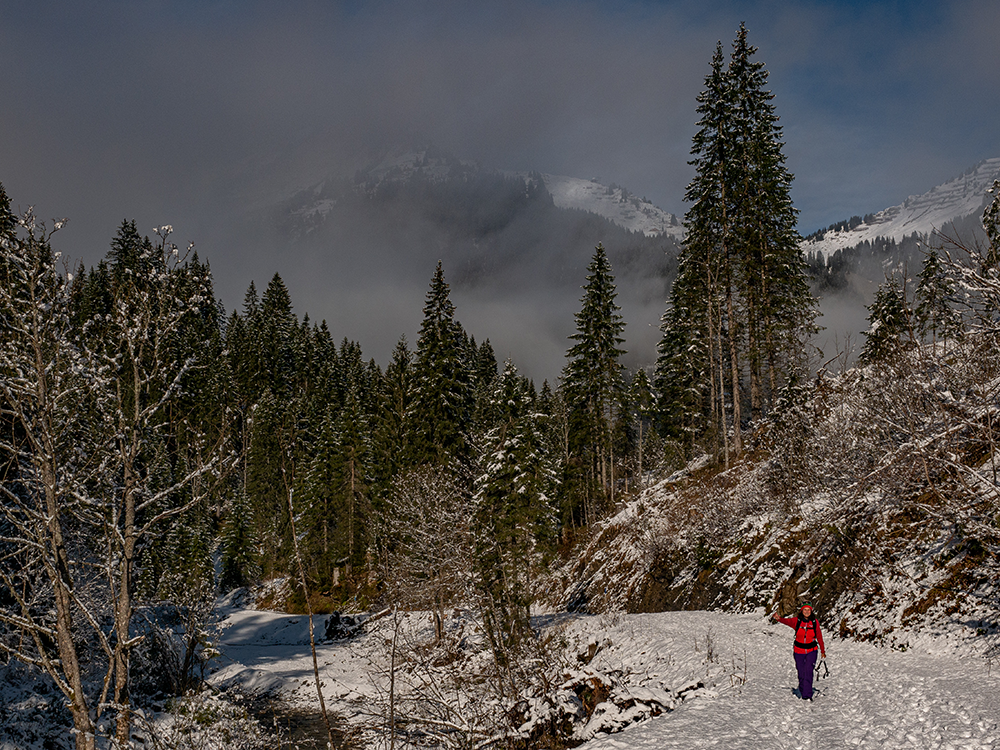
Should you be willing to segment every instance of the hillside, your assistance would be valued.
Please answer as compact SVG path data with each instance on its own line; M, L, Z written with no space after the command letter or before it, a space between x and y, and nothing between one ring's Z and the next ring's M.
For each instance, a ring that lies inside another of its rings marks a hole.
M647 200L631 194L626 188L616 185L605 186L596 180L590 180L542 173L541 177L556 207L581 210L599 215L628 230L650 236L667 235L678 241L683 240L684 230L678 217L664 211ZM532 176L525 174L524 179L530 180Z
M650 221L670 224L672 217L618 189L579 180L502 172L431 149L393 153L346 179L330 178L272 206L259 220L296 262L280 271L289 284L308 288L326 306L334 306L341 329L380 361L386 360L396 341L419 310L427 279L441 260L448 282L457 293L462 323L476 332L477 339L489 338L498 351L516 356L519 366L539 383L558 377L588 263L596 245L603 244L611 262L628 328L625 333L631 368L648 364L654 355L660 323L680 248L675 233L652 233ZM400 323L375 325L391 316ZM410 308L404 319L401 311L406 300Z
M914 234L928 236L952 223L980 214L987 201L987 190L1000 175L1000 157L986 160L967 170L961 175L920 195L909 196L900 204L867 215L839 222L806 238L802 245L803 253L815 253L828 258L837 251L857 246L862 242L874 243L878 238L891 239L897 243Z
M706 457L651 485L606 520L563 569L557 600L582 611L624 610L632 612L716 608L749 613L760 607L793 611L796 602L809 599L817 605L827 628L840 635L907 649L925 637L943 634L980 652L996 654L1000 643L1000 532L1000 457L995 430L1000 413L1000 373L992 345L972 337L961 346L916 349L890 366L854 368L834 377L824 372L794 410L773 419L754 433L750 452L727 469Z
M605 185L597 180L534 172L503 172L485 167L472 160L461 159L431 147L393 151L354 175L350 189L345 191L345 184L333 177L298 193L287 206L295 222L305 231L312 231L352 192L372 198L387 194L390 185L399 190L414 182L423 185L459 182L471 187L477 181L494 177L524 181L528 193L543 186L555 207L596 214L627 231L651 237L665 235L680 240L683 236L683 228L678 217L659 208L646 199L638 197L619 185Z

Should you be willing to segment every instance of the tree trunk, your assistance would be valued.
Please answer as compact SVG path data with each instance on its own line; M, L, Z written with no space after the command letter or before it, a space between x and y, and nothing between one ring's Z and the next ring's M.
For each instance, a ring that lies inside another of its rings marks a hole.
M709 394L710 404L709 408L710 424L720 424L720 434L724 441L725 431L725 424L723 412L724 399L720 381L720 388L717 396L715 373L716 373L715 336L713 305L714 290L712 284L712 277L711 270L707 269L708 282L707 293L707 311L708 323L707 334L708 348ZM719 447L719 440L717 436L715 443L716 452Z
M46 503L49 521L47 526L50 559L45 562L54 591L56 615L57 646L63 674L71 691L67 697L76 735L76 750L92 750L96 747L95 730L83 685L77 649L73 640L72 603L70 592L73 586L69 566L69 561L60 525L54 478L54 474L50 469L46 478Z
M355 472L355 461L353 457L349 463L350 467L349 512L348 532L349 536L348 543L348 549L347 572L349 578L351 574L354 552L355 500L355 485L356 481Z
M69 688L68 701L76 733L76 750L92 750L96 747L95 730L83 685L78 653L73 638L72 603L71 592L74 588L68 555L60 521L60 500L58 494L58 473L55 463L56 450L51 441L55 427L52 416L47 377L47 360L42 351L40 331L41 327L37 308L34 313L32 346L38 380L34 396L42 407L45 440L41 446L45 452L41 468L44 495L48 554L44 561L45 569L53 587L56 613L56 638L61 670Z
M733 441L733 453L737 456L742 452L741 425L741 403L739 363L736 341L736 325L732 290L730 286L727 290L727 312L729 319L729 349L732 385L733 419L734 432Z
M730 452L726 414L725 395L725 385L724 346L722 330L722 306L720 301L719 308L719 324L717 330L718 366L718 417L724 455L724 465L728 469L730 461ZM715 366L714 353L713 354L713 367Z
M294 485L294 463L291 472L286 472L284 465L282 467L282 477L284 482L290 521L293 550L297 564L299 579L304 598L308 621L308 628L315 686L322 717L327 731L328 747L333 748L333 733L323 693L319 672L314 629L314 616L309 596L309 592L303 559L298 542L293 501ZM282 459L284 464L284 453Z
M130 655L131 649L130 632L133 604L131 597L132 571L135 546L135 491L133 470L127 468L125 478L124 515L122 531L122 547L118 573L119 587L115 608L115 630L117 641L114 653L114 665L115 679L114 698L117 712L116 721L116 740L122 748L128 747L131 724L130 695Z

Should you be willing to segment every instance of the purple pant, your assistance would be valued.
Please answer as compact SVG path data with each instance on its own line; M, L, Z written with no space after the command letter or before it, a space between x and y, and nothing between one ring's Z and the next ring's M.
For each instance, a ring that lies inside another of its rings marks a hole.
M805 654L795 653L794 655L798 677L800 697L805 700L811 699L813 695L813 671L817 660L818 650L813 650Z

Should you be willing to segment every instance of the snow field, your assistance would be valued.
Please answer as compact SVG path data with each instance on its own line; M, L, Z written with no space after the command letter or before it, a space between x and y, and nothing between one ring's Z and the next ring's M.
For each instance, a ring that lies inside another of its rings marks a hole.
M596 739L583 746L586 750L693 749L720 747L751 750L853 748L920 748L924 750L974 750L1000 747L1000 700L997 675L989 673L986 662L977 656L956 653L898 652L850 641L841 641L825 633L830 678L816 680L816 701L803 702L792 693L798 685L792 656L792 630L783 625L769 625L761 615L729 615L721 613L697 612L634 616L649 619L648 629L659 629L665 647L677 642L676 630L681 626L692 635L712 629L723 665L735 654L746 653L745 684L717 685L714 698L704 694L683 703L674 711L614 735Z
M611 700L597 705L589 723L576 732L586 750L693 750L718 747L751 750L824 750L828 748L956 750L1000 749L1000 678L979 655L955 650L952 644L923 640L921 648L903 652L840 639L825 632L830 677L816 680L816 700L804 703L792 692L798 687L792 655L793 632L787 626L769 623L762 612L741 616L718 612L671 612L640 615L554 616L549 627L564 629L568 661L567 680L580 671L615 676L617 694L673 708L649 720L647 711L618 708ZM233 608L222 622L219 668L209 680L215 685L280 695L293 705L317 707L306 617ZM318 644L318 653L324 694L331 710L346 718L359 717L372 699L373 644L364 636L352 642ZM315 627L320 634L326 618L318 616ZM413 627L424 620L415 615Z
M225 689L236 687L248 694L275 694L292 703L318 708L308 629L308 618L304 615L292 615L260 610L231 609L220 624L218 668L208 680L213 686ZM320 643L327 618L318 614L314 619L315 636L317 640L317 656L325 700L341 704L361 698L372 688L367 674L372 663L364 654L343 643Z
M1000 174L1000 158L992 158L982 162L962 175L946 182L921 195L911 195L902 204L881 210L873 216L870 223L863 223L853 229L841 231L828 231L822 239L803 242L801 247L804 253L817 252L827 258L838 250L854 246L865 241L873 241L880 237L892 238L897 241L913 233L931 235L948 223L981 211L989 187Z

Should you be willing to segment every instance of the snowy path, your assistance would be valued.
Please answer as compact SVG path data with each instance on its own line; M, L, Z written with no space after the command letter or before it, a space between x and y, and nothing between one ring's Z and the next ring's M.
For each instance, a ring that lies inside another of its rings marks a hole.
M221 653L209 682L218 686L238 685L247 693L279 692L292 703L310 707L317 703L307 618L266 611L234 609L228 610L220 628L219 649ZM363 696L372 687L366 671L370 668L370 661L347 645L322 643L316 649L326 700L334 705ZM326 617L316 616L314 625L321 634Z
M674 711L620 733L595 739L583 746L587 750L675 749L724 748L731 750L878 748L905 748L967 750L1000 748L1000 680L995 672L990 677L984 660L948 654L902 653L827 637L829 678L817 681L818 692L814 703L802 702L791 693L797 684L791 652L792 631L784 625L769 625L754 616L729 616L718 613L673 613L647 616L643 630L663 629L662 640L678 642L674 630L682 621L691 638L712 629L720 661L747 658L746 684L735 688L720 684L718 696L687 701ZM644 640L656 641L655 632L648 632Z
M792 629L767 623L761 615L734 615L717 612L675 612L643 615L571 616L566 622L567 634L577 647L590 641L602 644L590 668L625 676L632 689L654 689L676 694L704 681L706 687L693 693L673 711L611 735L600 735L582 746L586 750L697 750L704 747L731 750L827 750L840 749L1000 750L1000 672L989 673L984 659L962 655L942 641L924 641L924 648L903 653L826 636L830 677L818 681L815 703L803 702L792 694L797 685L792 654ZM238 684L250 691L277 691L299 706L313 706L316 701L306 619L277 613L232 609L222 624L218 670L210 680L217 685ZM363 639L357 644L323 644L317 649L327 703L336 712L354 714L371 700L370 667ZM706 660L710 646L714 657Z

